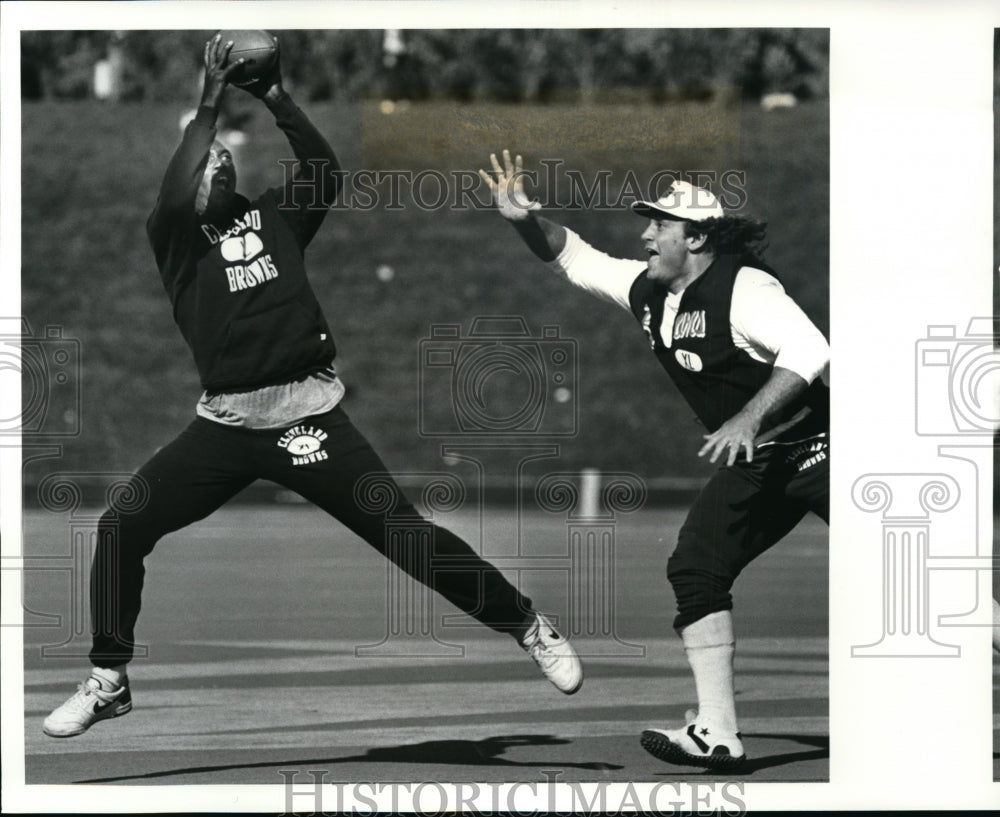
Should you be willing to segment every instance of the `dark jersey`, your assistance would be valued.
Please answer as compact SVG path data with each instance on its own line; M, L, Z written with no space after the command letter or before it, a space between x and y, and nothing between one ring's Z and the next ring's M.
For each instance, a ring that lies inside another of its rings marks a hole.
M328 143L287 96L273 105L277 125L286 135L300 164L294 178L251 201L236 195L232 211L208 220L195 214L195 198L215 135L215 110L203 106L187 128L165 174L157 203L146 224L164 287L172 301L174 317L193 354L203 387L210 392L243 390L288 381L328 366L336 352L332 334L306 276L303 252L317 230L337 192L336 159Z
M683 291L673 327L670 347L663 343L659 329L663 323L664 302L668 293L666 286L649 279L647 269L634 280L629 293L630 309L651 338L653 351L701 422L712 433L734 415L757 393L771 375L773 365L755 359L733 343L730 316L733 288L738 271L747 264L772 272L757 261L723 254L698 278ZM827 430L829 422L829 396L827 387L818 378L800 395L767 421L761 432L788 422L801 413L801 420L776 439L782 440L804 438Z

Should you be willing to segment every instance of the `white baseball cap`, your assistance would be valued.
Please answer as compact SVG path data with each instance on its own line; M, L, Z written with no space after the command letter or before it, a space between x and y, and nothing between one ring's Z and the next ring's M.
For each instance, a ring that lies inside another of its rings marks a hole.
M708 189L695 186L684 180L675 180L666 194L655 202L637 201L631 205L633 212L641 216L653 218L660 216L666 216L677 219L693 221L701 221L706 219L723 217L725 213L717 198Z

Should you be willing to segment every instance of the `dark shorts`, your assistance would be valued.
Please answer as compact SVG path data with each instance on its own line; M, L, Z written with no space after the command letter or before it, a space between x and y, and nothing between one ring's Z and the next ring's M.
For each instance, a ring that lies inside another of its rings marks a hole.
M668 563L668 575L677 597L678 613L673 625L679 630L710 613L732 608L731 585L745 566L785 536L810 510L829 522L829 440L823 436L803 443L766 446L754 452L754 460L723 467L713 475L693 504L679 532L677 546Z

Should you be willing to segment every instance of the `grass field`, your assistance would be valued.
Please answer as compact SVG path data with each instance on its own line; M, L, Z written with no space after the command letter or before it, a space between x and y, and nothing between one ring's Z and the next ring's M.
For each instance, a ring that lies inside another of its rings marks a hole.
M49 569L26 571L26 604L36 625L25 630L26 778L29 783L183 784L280 783L279 769L325 768L337 781L546 781L542 770L558 770L566 781L689 779L703 772L664 764L644 752L637 741L642 728L679 721L695 697L679 639L670 630L674 602L663 569L682 510L647 510L620 520L615 529L613 600L570 618L567 612L578 595L569 589L566 519L535 511L517 518L512 509L489 508L483 516L462 511L442 522L475 544L483 526L484 548L541 608L558 617L584 657L586 680L580 692L567 698L549 686L515 644L460 615L438 598L432 606L432 639L408 639L391 631L387 563L317 509L303 508L230 508L164 539L147 562L147 587L137 636L149 652L130 666L135 711L69 741L46 738L39 729L45 714L68 695L86 670L87 637L75 637L68 569L69 527L64 515L28 513L24 522L33 566L50 556ZM811 517L784 541L751 565L737 583L737 700L750 763L738 779L765 781L827 780L829 763L826 526ZM523 545L521 557L504 556L518 527Z
M330 215L307 253L312 281L339 343L338 367L349 388L347 408L394 470L424 469L439 458L438 441L419 435L419 348L435 323L461 323L465 334L475 316L520 315L536 337L547 324L577 344L578 376L566 408L579 408L578 432L559 441L565 466L634 471L645 477L704 475L704 466L695 456L701 431L657 364L632 317L561 282L531 256L494 212L420 209L403 188L403 209L338 210ZM23 312L37 335L52 324L80 342L80 436L65 441L59 471L131 471L188 422L200 391L193 363L174 323L143 232L164 168L180 137L176 107L25 103L22 121ZM823 331L828 329L828 112L825 102L767 113L758 108L688 103L654 107L632 106L414 105L387 115L374 102L348 106L304 105L351 170L474 171L503 146L523 152L529 168L545 158L592 180L599 171L609 172L613 192L631 170L644 183L658 170L745 171L746 212L771 222L769 260ZM249 127L250 144L238 150L241 191L252 193L281 180L278 159L291 154L265 109L258 108ZM641 221L628 213L574 209L551 212L604 251L640 258ZM55 463L34 464L25 471L25 481L36 484ZM437 406L451 400L448 386L434 386L427 399ZM396 276L384 282L374 274L379 265L391 266Z

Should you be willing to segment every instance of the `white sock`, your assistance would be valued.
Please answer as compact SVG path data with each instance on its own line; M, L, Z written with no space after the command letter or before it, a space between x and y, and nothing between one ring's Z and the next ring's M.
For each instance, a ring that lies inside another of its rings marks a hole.
M111 668L93 667L92 675L108 685L113 689L120 687L126 677L126 664L122 664Z
M697 692L699 720L705 719L726 730L738 731L734 700L733 661L735 645L732 617L730 610L712 613L684 628L680 633L689 662L695 678Z

